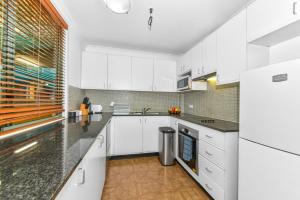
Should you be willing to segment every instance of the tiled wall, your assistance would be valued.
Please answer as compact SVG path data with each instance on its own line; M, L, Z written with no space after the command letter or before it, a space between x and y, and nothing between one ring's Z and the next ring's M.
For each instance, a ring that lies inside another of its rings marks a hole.
M129 103L131 111L141 111L145 107L150 107L151 111L160 112L167 112L168 108L173 105L180 106L180 95L176 93L169 93L149 92L145 92L123 91L114 91L86 90L85 94L89 97L92 103L97 104L102 104L104 112L109 112L113 109L109 106L112 101L116 103Z
M81 104L83 99L85 96L85 91L76 87L70 86L68 88L68 102L69 106L68 110L78 110L80 108L80 104Z
M209 82L207 91L201 91L189 92L184 94L184 109L185 113L215 118L229 121L238 122L239 120L239 86L235 85L236 86L231 86L220 88L216 86L215 82ZM188 106L193 104L194 108L193 109Z
M206 91L188 92L183 94L173 93L140 92L126 91L114 91L92 90L83 90L70 86L69 87L69 110L79 109L79 106L85 96L88 96L93 104L102 104L104 112L111 112L112 108L109 106L112 101L119 103L129 103L132 111L140 111L144 107L151 107L153 112L166 112L169 107L173 105L180 106L183 112L196 115L205 116L230 121L239 122L239 86L232 86L224 88L217 88L214 82L210 82L208 85L208 90ZM189 108L189 105L194 105L193 109Z

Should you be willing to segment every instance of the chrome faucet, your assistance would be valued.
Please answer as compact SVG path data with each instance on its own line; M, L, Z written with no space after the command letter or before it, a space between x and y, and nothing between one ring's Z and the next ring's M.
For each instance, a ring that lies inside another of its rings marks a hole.
M148 107L149 108L145 107L142 109L142 113L144 114L150 110L152 109Z

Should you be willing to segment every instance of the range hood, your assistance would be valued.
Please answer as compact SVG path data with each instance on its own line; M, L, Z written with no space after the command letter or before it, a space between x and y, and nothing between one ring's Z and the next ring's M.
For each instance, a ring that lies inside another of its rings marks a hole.
M214 73L211 73L197 77L193 78L193 81L207 81L207 79L209 79L211 77L216 76L216 72L212 72Z

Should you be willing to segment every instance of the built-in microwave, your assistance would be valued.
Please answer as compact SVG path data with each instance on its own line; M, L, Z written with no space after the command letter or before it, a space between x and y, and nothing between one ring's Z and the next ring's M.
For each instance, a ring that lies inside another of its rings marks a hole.
M192 88L192 79L190 75L186 75L188 76L180 77L177 81L177 90L180 91L187 90L191 90Z

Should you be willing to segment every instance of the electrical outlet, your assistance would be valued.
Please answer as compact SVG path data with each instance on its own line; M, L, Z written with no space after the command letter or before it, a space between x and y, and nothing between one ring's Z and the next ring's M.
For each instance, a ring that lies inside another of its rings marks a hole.
M189 106L190 109L193 109L194 107L191 103Z

